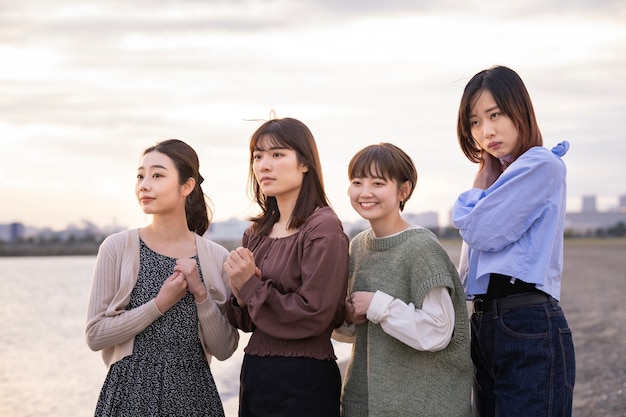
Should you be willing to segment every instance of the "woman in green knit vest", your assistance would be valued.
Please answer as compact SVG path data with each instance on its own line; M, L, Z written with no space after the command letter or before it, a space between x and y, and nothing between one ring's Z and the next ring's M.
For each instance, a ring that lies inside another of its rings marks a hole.
M455 266L432 232L422 227L409 224L400 214L416 185L417 173L411 158L402 150L388 142L365 147L353 157L348 168L350 182L349 193L351 204L361 217L369 221L371 228L360 233L352 240L350 248L350 272L345 324L333 333L336 340L353 343L353 352L346 371L342 395L342 416L405 416L450 417L471 415L470 402L472 370L468 319L463 290Z

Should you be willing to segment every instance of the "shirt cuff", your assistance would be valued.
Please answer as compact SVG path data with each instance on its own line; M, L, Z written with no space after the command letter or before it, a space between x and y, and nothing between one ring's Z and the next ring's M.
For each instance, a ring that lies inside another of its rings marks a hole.
M382 320L389 306L393 300L392 296L378 290L374 295L371 302L366 314L367 319L371 322L375 324L379 324Z

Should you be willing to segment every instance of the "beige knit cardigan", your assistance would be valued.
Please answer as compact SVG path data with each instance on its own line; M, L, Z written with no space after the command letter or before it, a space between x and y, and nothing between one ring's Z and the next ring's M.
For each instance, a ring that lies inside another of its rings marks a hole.
M162 315L158 309L154 299L132 310L125 310L137 280L139 268L139 229L133 229L108 236L100 246L95 266L87 317L86 334L87 345L94 351L102 351L103 362L108 366L133 353L134 337ZM207 300L196 304L199 318L199 335L208 363L213 355L221 361L230 357L238 346L239 333L229 322L224 313L224 306L231 293L223 265L229 253L225 248L196 234L196 245L204 282L208 292Z

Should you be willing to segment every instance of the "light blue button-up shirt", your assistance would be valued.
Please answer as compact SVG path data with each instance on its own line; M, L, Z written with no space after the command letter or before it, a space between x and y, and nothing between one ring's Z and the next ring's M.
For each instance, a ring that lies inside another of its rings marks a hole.
M531 148L505 169L498 179L486 190L474 188L462 193L455 203L452 216L454 225L458 228L465 245L460 264L460 273L468 297L486 293L491 272L510 276L528 283L535 283L536 287L558 300L560 296L563 260L563 238L566 202L566 167L561 158L569 148L569 142L562 142L551 150L540 146Z

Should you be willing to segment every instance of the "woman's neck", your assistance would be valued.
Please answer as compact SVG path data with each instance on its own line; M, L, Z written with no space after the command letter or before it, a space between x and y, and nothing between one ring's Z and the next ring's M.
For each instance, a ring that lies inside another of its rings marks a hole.
M278 221L274 224L270 233L268 237L284 237L288 236L297 232L299 230L296 228L290 228L289 226L295 206L297 194L295 198L283 199L277 199L277 205L280 215Z
M150 224L140 230L140 235L143 241L152 249L158 253L174 258L189 257L194 256L197 251L195 241L195 233L189 230L186 223L182 223L178 220L167 220L159 217L154 219Z

